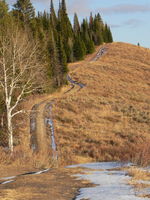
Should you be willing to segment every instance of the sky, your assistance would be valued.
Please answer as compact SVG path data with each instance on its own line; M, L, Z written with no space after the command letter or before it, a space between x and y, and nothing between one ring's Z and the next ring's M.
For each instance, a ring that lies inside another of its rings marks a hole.
M66 0L67 8L70 19L72 20L75 12L77 13L80 20L86 17L89 17L91 11L94 14L99 12L101 14L103 21L107 23L111 28L114 40L118 42L125 42L135 44L140 43L140 45L145 47L150 48L150 0ZM33 4L37 11L49 10L49 5L50 0L30 0ZM9 5L13 4L16 0L5 0ZM57 11L59 0L53 0Z

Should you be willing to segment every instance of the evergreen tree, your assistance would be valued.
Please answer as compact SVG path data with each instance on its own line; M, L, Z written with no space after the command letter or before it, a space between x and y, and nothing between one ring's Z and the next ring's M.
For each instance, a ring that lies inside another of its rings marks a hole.
M77 14L75 12L74 17L74 28L73 26L74 33L75 35L80 34L80 26Z
M100 13L99 12L96 16L97 19L102 26L104 25L103 22L102 18L101 17Z
M62 0L61 8L64 13L66 13L66 4L65 0Z
M50 26L49 19L49 15L45 10L42 17L41 16L43 28L45 31L49 30Z
M89 20L89 27L92 32L93 29L93 17L91 12Z
M67 47L68 45L68 50L69 52L68 53L69 57L67 59L68 62L73 62L74 58L73 47L74 38L68 38L68 43Z
M91 33L88 22L86 19L83 19L83 23L81 25L81 35L82 39L84 42L86 49L86 54L91 53L93 53L95 48L94 46L93 39L92 41L91 36L92 38Z
M93 53L95 49L94 42L92 40L88 40L90 41L87 41L87 45L86 46L87 50L87 54Z
M54 78L53 79L54 85L56 87L60 87L61 85L61 68L59 63L59 59L58 52L56 44L54 37L53 31L51 29L49 36L50 34L50 37L48 43L48 50L50 63L50 67L49 71L50 77Z
M50 22L53 27L56 28L57 24L57 19L54 7L53 0L51 0L50 9Z
M103 31L104 42L109 43L113 42L113 39L112 34L110 28L106 23Z
M111 43L113 42L113 39L112 34L109 26L108 28L108 42Z
M13 8L14 6L14 12L13 12L15 16L19 17L19 19L25 23L30 21L30 20L34 18L35 14L35 10L30 0L16 0L18 1L14 4Z
M103 39L102 30L103 24L102 20L100 16L100 14L97 15L96 14L93 22L93 40L95 45L99 45L103 43Z
M60 72L61 80L61 85L65 83L66 81L66 75L68 71L67 62L66 53L65 55L64 47L62 42L62 38L60 34L58 37L57 50L58 48L58 58L60 66L60 68L61 74Z
M76 60L83 60L86 53L86 48L84 43L78 35L77 37L75 37L73 48L75 61Z
M69 40L73 38L73 31L72 26L67 13L66 9L66 5L65 0L62 0L62 2L59 7L58 16L59 14L58 23L59 24L58 27L60 27L56 30L60 31L62 38L63 43L64 45L64 49L67 57L67 61L70 61L71 53L70 55L71 51L70 46L67 44L69 44Z

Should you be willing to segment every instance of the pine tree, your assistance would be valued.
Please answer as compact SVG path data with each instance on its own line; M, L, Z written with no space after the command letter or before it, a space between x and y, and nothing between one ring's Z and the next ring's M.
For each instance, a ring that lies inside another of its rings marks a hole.
M56 87L60 87L61 85L61 68L59 62L58 52L56 44L54 37L53 31L51 30L49 35L50 37L48 43L48 48L50 67L49 72L50 76L53 80L55 88Z
M95 48L94 45L94 43L91 37L92 37L91 34L92 34L90 28L89 30L89 25L87 19L83 19L83 23L81 25L81 35L82 39L84 42L86 49L86 54L91 53L93 53Z
M53 0L51 0L50 9L50 22L53 27L56 28L57 24L57 19L54 7Z
M74 53L74 56L75 60L83 60L86 53L86 48L84 43L81 39L80 36L76 36L78 37L75 37L73 49Z
M86 44L87 54L89 54L93 53L95 49L94 42L92 40L88 40Z
M91 12L89 20L89 28L92 32L93 28L93 17Z
M35 14L35 10L30 0L17 0L17 2L13 5L14 9L13 8L14 14L15 16L19 17L19 19L25 23L29 22L30 20L34 18Z
M69 52L68 53L69 57L67 59L68 62L73 62L74 58L73 47L74 38L68 38L68 43L67 47L68 45L68 50Z
M112 34L110 28L106 23L103 30L103 34L104 42L109 43L113 42L113 39Z
M58 58L60 66L60 72L61 70L60 76L61 80L61 84L64 84L66 81L66 75L68 71L67 62L66 54L65 53L63 44L61 35L59 35L58 38L57 48L58 50Z
M56 30L60 31L62 38L63 43L64 45L64 49L67 57L67 61L70 61L71 54L71 50L69 44L69 39L70 41L73 37L73 31L72 26L67 13L66 9L66 5L65 0L62 0L62 2L59 7L58 16L59 14L58 22L59 26L58 24L58 29Z
M103 27L103 24L104 26L103 21L101 17L100 13L98 13L96 17L99 22Z
M50 26L49 19L49 15L45 10L41 19L42 19L43 30L44 29L45 31L49 30Z
M111 43L113 42L113 39L112 34L109 26L108 28L108 32L107 30L108 38L108 42Z
M62 0L62 2L61 7L63 12L66 13L66 4L65 0Z
M80 26L77 14L75 12L74 17L74 28L73 26L74 33L75 35L80 34Z
M103 24L102 20L100 16L100 14L97 15L96 14L93 22L93 40L95 45L99 45L103 43L103 39L102 30Z

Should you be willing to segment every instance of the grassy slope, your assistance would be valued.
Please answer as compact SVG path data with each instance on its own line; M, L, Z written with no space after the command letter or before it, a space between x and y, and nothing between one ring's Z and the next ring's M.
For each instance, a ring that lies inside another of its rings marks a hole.
M108 160L133 159L137 161L142 155L146 161L149 155L148 148L143 151L143 143L145 148L146 147L150 138L150 56L150 51L147 49L123 43L114 43L108 45L108 53L96 62L90 62L88 58L84 61L73 64L70 65L70 73L73 78L86 84L86 87L78 92L73 92L57 100L54 109L54 114L58 148L62 163L79 162L85 162L93 160L104 161Z

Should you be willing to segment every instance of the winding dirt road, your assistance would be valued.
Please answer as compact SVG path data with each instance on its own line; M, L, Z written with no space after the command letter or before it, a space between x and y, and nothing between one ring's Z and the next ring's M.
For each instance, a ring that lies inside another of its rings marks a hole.
M33 106L32 109L30 117L30 125L31 143L31 147L33 151L37 151L43 154L43 155L47 155L49 153L50 147L51 146L56 146L58 145L54 144L55 140L54 139L54 134L52 134L51 141L49 138L47 132L47 125L49 125L52 131L53 129L54 131L54 124L49 122L51 121L52 122L52 119L48 119L46 118L45 113L48 108L47 104L48 105L54 103L54 99L56 100L61 97L68 94L69 92L77 87L78 91L83 88L85 87L85 85L76 81L72 80L72 78L68 75L67 74L67 79L72 86L71 88L65 88L65 93L64 90L63 90L57 94L57 93L45 100Z
M30 117L30 124L31 142L31 146L33 150L33 151L37 151L42 153L44 155L48 155L50 148L51 145L53 150L56 152L54 154L56 155L57 144L55 142L55 138L54 131L51 131L51 136L49 139L47 132L47 125L49 125L51 130L54 130L54 124L51 118L47 120L47 119L45 116L45 109L49 108L47 106L47 105L52 103L55 100L65 95L66 95L73 90L76 91L75 88L78 88L77 92L78 91L79 91L85 87L86 85L82 83L72 79L70 75L67 75L67 79L71 86L71 88L67 89L66 88L57 94L57 93L45 100L33 106L32 111ZM94 57L94 58L91 59L91 61L97 61L101 56L107 52L107 48L105 47L101 48L100 48ZM55 149L52 147L55 146ZM52 114L49 115L52 116ZM65 89L65 93L64 91Z

